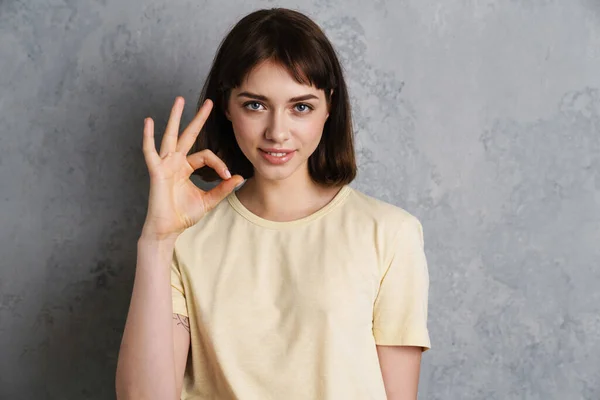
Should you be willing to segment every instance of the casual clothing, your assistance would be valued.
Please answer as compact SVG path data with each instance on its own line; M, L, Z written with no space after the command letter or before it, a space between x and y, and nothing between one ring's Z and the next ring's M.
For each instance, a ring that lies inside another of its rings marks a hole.
M190 317L191 345L181 399L258 400L361 400L386 398L375 345L406 345L430 348L427 320L429 278L421 224L417 218L401 208L377 199L345 185L325 207L304 218L288 222L277 222L264 219L246 209L233 192L192 227L183 232L176 241L171 270L173 312Z

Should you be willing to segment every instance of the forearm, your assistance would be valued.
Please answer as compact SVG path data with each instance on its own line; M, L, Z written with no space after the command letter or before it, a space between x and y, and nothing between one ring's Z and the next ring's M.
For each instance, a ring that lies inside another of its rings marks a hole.
M176 389L170 277L170 263L174 246L174 240L166 240L162 241L140 238L137 244L137 260L135 277L130 305L120 349L116 378L117 399L177 399Z
M382 346L378 345L377 350L387 396L387 400L415 400L417 399L421 360L422 356L422 348L417 346Z

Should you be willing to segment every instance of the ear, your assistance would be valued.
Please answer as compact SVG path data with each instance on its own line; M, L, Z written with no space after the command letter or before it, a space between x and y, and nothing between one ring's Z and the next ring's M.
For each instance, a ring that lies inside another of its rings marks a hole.
M334 91L334 89L330 89L330 94L329 98L331 99ZM328 110L330 110L330 108L331 100L329 105L328 103ZM329 116L329 113L328 111L326 118L326 120Z

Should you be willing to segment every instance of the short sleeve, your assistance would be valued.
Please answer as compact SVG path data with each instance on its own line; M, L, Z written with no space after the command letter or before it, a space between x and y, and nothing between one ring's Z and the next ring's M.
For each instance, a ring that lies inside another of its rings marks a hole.
M375 302L373 314L373 334L377 345L392 345L421 346L425 351L431 348L427 324L429 282L428 267L425 252L422 225L416 217L411 216L402 222L396 237L394 247L394 253L383 275Z
M171 264L171 279L172 297L172 301L173 313L178 314L185 316L189 316L188 313L183 282L182 278L179 264L176 251L174 249Z

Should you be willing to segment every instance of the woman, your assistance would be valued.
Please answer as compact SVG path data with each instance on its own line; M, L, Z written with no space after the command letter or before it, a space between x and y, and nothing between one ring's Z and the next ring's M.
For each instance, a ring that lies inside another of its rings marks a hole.
M319 27L304 14L284 9L259 10L241 19L220 45L200 98L198 114L178 137L184 99L177 97L158 153L155 148L153 120L145 119L143 149L151 180L148 213L138 244L136 275L117 368L116 385L119 399L386 399L416 399L421 353L430 347L427 325L428 276L421 223L404 209L368 196L348 186L356 174L352 128L347 89L335 51ZM204 193L188 179L194 171L207 181L222 180L216 187Z

